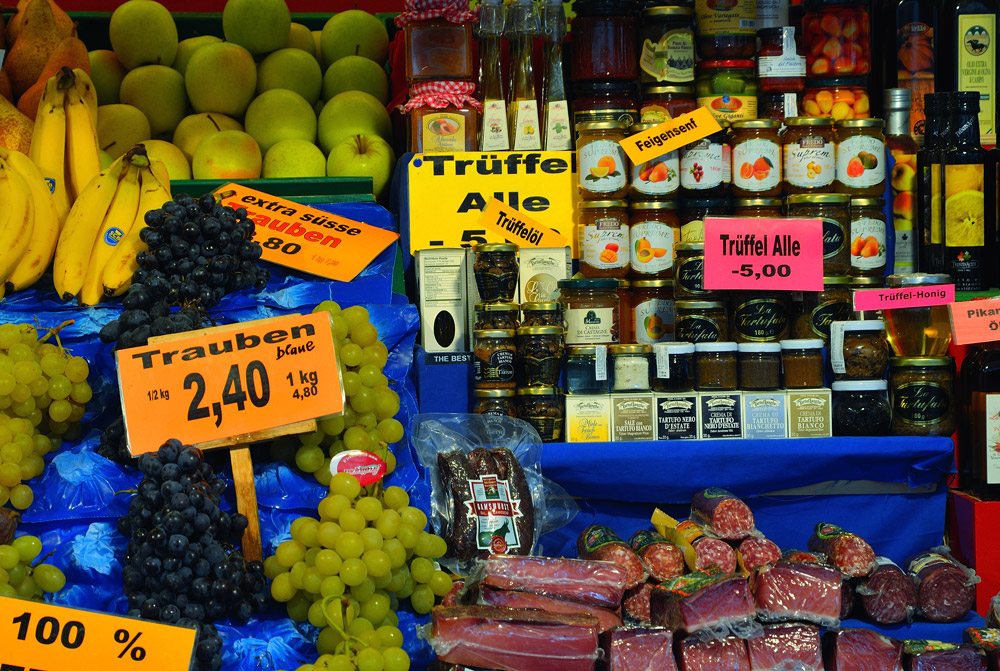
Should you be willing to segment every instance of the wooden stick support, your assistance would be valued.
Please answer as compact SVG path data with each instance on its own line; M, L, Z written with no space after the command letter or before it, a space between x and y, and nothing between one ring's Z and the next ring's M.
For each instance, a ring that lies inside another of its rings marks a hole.
M258 506L254 479L253 464L249 448L246 444L230 449L230 454L238 511L247 517L249 523L242 540L242 552L247 561L263 561L262 546Z

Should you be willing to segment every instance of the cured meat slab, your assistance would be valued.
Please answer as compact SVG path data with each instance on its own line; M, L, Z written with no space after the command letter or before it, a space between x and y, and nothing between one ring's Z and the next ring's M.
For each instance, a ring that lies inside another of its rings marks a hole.
M483 588L480 593L480 598L484 604L498 607L543 610L551 613L570 614L582 614L594 616L599 621L599 631L603 632L622 625L622 618L617 612L607 609L539 594L524 592L498 591L487 588Z
M762 621L802 620L830 627L838 625L841 612L842 598L842 576L836 569L821 565L783 561L757 568L751 578L750 582L759 616Z
M819 628L813 625L799 624L782 624L765 627L763 635L748 639L747 646L752 671L824 671L820 640Z
M902 671L903 647L902 642L883 636L869 629L846 629L829 633L825 635L826 671Z
M481 585L498 590L519 591L548 595L612 609L619 609L626 584L626 570L614 563L589 560L495 555L481 562Z
M734 637L728 637L722 640L702 640L698 638L688 638L679 643L677 653L680 671L751 671L750 663L745 640Z
M740 576L713 575L702 572L696 572L663 583L653 588L650 607L651 621L654 625L668 627L675 631L691 633L706 629L749 627L756 613L746 580Z
M664 628L639 627L615 629L601 635L605 661L605 671L678 671L673 651L673 636L671 630Z
M906 641L907 654L905 658L905 665L906 671L987 671L987 664L986 657L981 650L968 646L942 645L930 641L927 650L915 651L915 644L924 643L916 641Z

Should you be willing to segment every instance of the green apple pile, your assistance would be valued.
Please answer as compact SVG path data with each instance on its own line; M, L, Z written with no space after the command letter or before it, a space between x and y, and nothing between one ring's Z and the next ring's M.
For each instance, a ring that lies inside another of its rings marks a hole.
M156 0L128 0L113 12L108 30L113 49L90 51L91 72L99 100L97 127L104 160L108 164L137 142L145 142L150 157L164 162L171 179L301 178L331 176L372 176L375 196L381 195L389 179L396 158L390 145L391 125L385 106L389 96L389 82L383 65L388 57L388 35L384 24L368 12L355 9L334 14L319 32L292 21L285 0L228 0L223 11L223 36L203 35L179 41L177 27L170 11Z

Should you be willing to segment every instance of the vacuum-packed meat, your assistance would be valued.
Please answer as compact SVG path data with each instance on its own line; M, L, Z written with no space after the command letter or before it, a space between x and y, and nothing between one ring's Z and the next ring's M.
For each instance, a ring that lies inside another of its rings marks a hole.
M594 616L599 621L599 631L603 632L622 625L622 618L617 612L608 609L540 594L525 592L502 591L489 589L484 587L480 592L480 599L484 604L509 608L534 609L555 613L572 614L585 614Z
M655 625L668 627L675 631L690 633L705 630L739 633L752 631L755 611L746 580L738 575L715 575L702 572L696 572L664 582L653 587L650 606L651 622Z
M840 618L842 621L848 619L853 613L856 603L856 598L855 589L850 579L845 578L842 580L841 599L841 609Z
M650 606L651 596L655 583L648 581L634 588L630 589L625 592L622 604L622 609L627 616L641 623L650 623Z
M668 541L655 531L641 530L634 533L629 540L629 544L639 557L651 578L657 581L663 581L683 574L685 570L685 565L683 553L679 548Z
M966 628L963 633L963 638L965 642L983 651L987 658L988 667L990 671L996 671L1000 670L1000 629Z
M645 581L648 576L642 562L636 552L609 527L601 525L591 525L585 529L577 539L577 548L579 556L583 559L588 559L613 562L626 570L627 575L626 588L632 588Z
M759 566L777 561L783 557L779 546L766 538L748 537L739 544L738 549L743 559L743 565L747 571L751 571Z
M747 640L749 658L752 671L823 671L823 662L820 641L819 628L813 625L803 624L781 624L766 626L762 635Z
M677 656L680 671L750 671L750 663L745 640L735 637L730 637L720 640L693 637L682 640L678 645Z
M844 629L839 631L827 633L825 639L826 671L902 671L903 647L902 642L887 637L868 629Z
M500 590L519 591L548 595L612 609L616 609L620 606L626 583L626 571L617 564L599 561L561 558L525 557L494 555L482 562L480 580L484 586Z
M942 553L929 551L912 558L907 565L907 572L917 581L917 603L922 616L930 621L939 623L952 622L962 618L975 604L975 589L973 577L968 570L952 558Z
M961 646L924 641L908 641L904 642L906 653L904 660L905 671L987 671L987 665L986 658L982 650L969 646Z
M842 585L842 575L835 569L823 565L791 562L784 560L758 568L751 576L750 583L760 619L766 621L803 620L829 627L838 626L841 611Z
M911 578L898 566L885 557L877 558L878 566L869 576L861 580L857 587L857 596L866 615L873 621L879 624L894 624L910 620L917 607L917 590Z
M614 629L601 635L605 664L605 671L677 671L673 650L673 636L671 630L666 628L639 627Z
M750 535L755 530L755 521L752 511L743 501L727 490L716 487L710 487L695 494L692 500L691 519L703 526L707 532L719 538L730 540L740 540Z
M839 570L845 575L852 578L866 576L876 567L875 554L870 545L859 536L833 524L820 522L815 528L814 532L808 542L808 549L814 552L821 552L825 554L828 562Z

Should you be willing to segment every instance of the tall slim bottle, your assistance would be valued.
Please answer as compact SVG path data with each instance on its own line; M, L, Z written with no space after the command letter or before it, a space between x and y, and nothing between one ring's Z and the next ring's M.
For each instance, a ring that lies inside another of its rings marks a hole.
M945 254L957 291L984 291L994 285L995 261L992 257L995 248L996 214L993 202L993 188L985 189L987 155L980 143L979 94L975 91L959 91L952 94L951 140L943 153L943 172L942 189Z
M540 150L542 133L540 128L538 106L534 84L534 78L532 62L533 50L532 44L533 38L539 31L537 12L533 0L514 0L509 6L504 36L510 42L510 72L511 76L510 97L508 103L508 122L510 129L513 150L518 151Z
M544 58L543 95L542 100L544 120L544 148L548 151L571 150L573 134L570 127L569 108L564 81L562 51L563 40L566 33L566 16L562 0L547 0L543 10Z
M960 487L972 490L986 500L1000 500L1000 343L994 342L980 346L980 352L974 357L974 366L969 368L970 410L969 440L960 439L958 447L958 460ZM964 378L968 363L963 361L962 372Z
M937 69L937 54L938 8L933 0L889 0L884 16L889 31L895 35L895 54L883 59L886 85L910 89L912 103L911 120L911 133L920 145L924 140L924 96L935 91L935 77Z
M917 162L918 145L910 133L910 117L911 91L906 88L893 88L885 90L884 105L886 117L886 146L895 161L890 178L892 220L895 236L893 273L915 273L918 254L918 241L913 221L916 202Z
M957 91L977 91L980 95L980 110L979 115L980 137L984 145L991 146L997 143L996 127L997 107L997 72L998 66L997 25L1000 0L951 0L942 7L941 19L945 28L941 39L943 80L937 89Z
M486 151L506 151L510 149L510 140L507 119L507 106L501 69L501 41L504 28L505 8L501 0L483 0L480 4L480 14L478 30L479 50L479 64L478 91L483 103L483 119L480 125L480 149Z
M941 133L944 125L941 112L941 102L947 95L942 93L925 94L926 129L925 144L917 153L917 197L916 220L920 233L920 250L919 271L929 273L944 273L944 263L940 223L940 161Z

